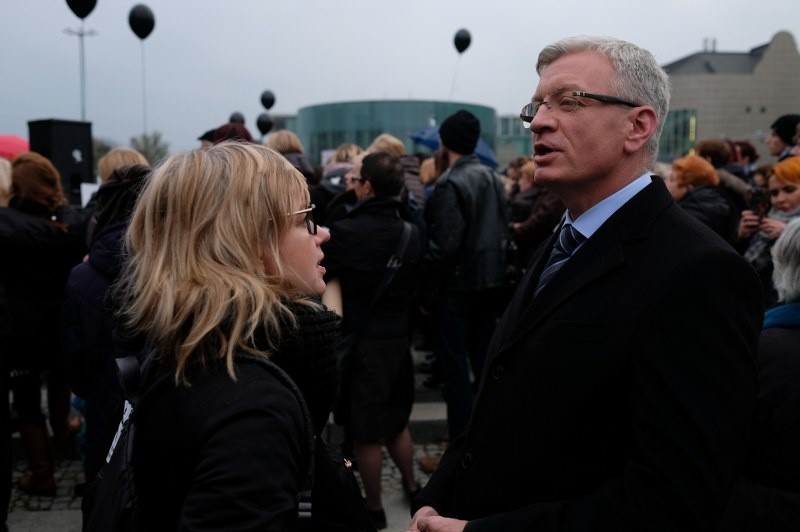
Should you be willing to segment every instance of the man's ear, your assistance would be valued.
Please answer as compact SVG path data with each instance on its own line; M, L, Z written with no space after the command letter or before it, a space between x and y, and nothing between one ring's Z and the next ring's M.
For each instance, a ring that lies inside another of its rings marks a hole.
M649 106L643 106L631 110L628 134L623 148L630 153L634 153L640 150L655 133L657 128L657 116L653 108Z
M365 181L363 184L365 190L366 196L374 196L374 189L371 181Z

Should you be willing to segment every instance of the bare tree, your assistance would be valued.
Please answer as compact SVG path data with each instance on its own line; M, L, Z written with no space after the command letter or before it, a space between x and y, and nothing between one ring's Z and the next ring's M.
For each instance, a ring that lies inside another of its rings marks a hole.
M135 149L144 155L153 166L163 159L169 154L169 147L168 143L164 141L160 132L155 131L150 134L142 134L136 137L132 137L130 141L131 147Z

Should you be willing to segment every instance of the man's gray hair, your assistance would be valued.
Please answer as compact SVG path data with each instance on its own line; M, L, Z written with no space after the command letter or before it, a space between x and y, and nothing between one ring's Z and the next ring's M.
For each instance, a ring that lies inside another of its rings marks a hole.
M780 301L787 303L800 302L800 219L795 219L788 223L775 243L771 251L774 265L773 280Z
M648 167L657 160L659 140L669 108L670 94L670 82L667 74L657 63L652 53L631 43L610 37L576 36L563 39L547 46L540 52L536 67L537 73L541 74L544 68L563 56L586 51L596 52L608 58L611 63L616 75L611 81L611 85L616 94L612 95L640 104L652 106L656 113L658 121L657 129L646 145L648 159ZM591 86L584 90L591 91Z

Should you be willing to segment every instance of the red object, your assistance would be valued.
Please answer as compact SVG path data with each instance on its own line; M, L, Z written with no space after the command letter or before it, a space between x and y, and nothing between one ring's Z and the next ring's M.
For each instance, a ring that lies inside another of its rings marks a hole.
M21 137L14 135L0 135L0 158L11 160L20 153L29 151L29 142Z

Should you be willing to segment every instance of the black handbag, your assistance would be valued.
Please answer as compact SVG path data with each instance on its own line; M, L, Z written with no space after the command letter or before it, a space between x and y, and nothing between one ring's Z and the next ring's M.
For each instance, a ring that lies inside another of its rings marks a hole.
M320 438L316 438L314 451L313 470L313 485L310 492L302 494L300 500L300 515L293 528L294 532L372 532L376 530L369 516L368 511L350 464L339 451L325 444Z

